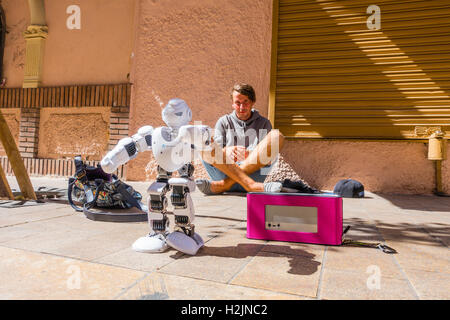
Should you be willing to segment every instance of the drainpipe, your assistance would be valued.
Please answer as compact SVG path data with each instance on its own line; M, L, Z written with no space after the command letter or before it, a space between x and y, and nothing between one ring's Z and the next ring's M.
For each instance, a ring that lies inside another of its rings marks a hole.
M440 196L450 196L445 194L442 189L442 161L446 159L446 139L444 139L444 133L440 130L438 130L431 134L429 138L428 159L434 161L435 167L435 178L436 184L434 194Z

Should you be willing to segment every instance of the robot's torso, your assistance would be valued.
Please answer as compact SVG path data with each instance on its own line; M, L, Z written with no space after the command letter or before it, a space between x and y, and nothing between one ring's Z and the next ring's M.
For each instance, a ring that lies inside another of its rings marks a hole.
M101 160L101 166L105 172L112 173L120 166L135 158L138 153L151 150L158 165L158 180L151 184L147 191L148 195L148 217L150 232L148 236L139 238L133 245L134 250L142 252L160 252L166 250L168 245L187 254L195 254L203 244L203 240L194 230L193 222L195 217L193 203L190 195L195 189L195 183L192 178L193 170L192 162L196 152L210 149L212 133L208 126L200 125L187 125L191 120L191 111L185 102L180 99L172 99L163 110L162 117L167 126L162 126L155 129L151 126L142 126L136 134L131 137L124 138ZM167 215L168 198L166 194L172 189L171 199L174 209L175 222L176 226L174 232L168 233L169 221ZM176 171L180 172L180 178L170 178L171 174Z

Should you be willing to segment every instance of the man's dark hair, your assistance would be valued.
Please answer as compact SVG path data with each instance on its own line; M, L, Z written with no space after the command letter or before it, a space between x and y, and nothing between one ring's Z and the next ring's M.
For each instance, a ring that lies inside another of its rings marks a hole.
M256 100L256 98L255 91L251 85L243 83L238 83L234 85L231 91L231 97L233 97L233 92L235 91L246 96L253 102L257 101Z

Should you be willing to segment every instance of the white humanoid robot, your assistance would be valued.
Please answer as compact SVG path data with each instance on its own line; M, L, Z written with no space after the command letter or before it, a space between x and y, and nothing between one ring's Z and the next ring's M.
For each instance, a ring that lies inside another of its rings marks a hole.
M163 252L170 246L186 254L195 255L204 243L202 238L195 231L195 227L193 223L195 216L193 204L190 193L194 191L196 186L193 177L194 168L191 163L195 152L211 149L211 128L204 125L188 125L192 117L190 107L181 99L171 99L162 112L162 117L167 126L155 128L148 126L141 127L136 134L131 137L123 138L101 161L102 169L109 174L121 165L136 157L138 153L151 150L158 165L156 181L152 183L148 189L148 219L150 230L149 234L136 240L131 247L136 251L141 252ZM172 191L170 199L174 209L175 228L173 232L169 233L169 220L167 215L168 197L169 191ZM175 170L179 172L180 177L176 178L170 177Z

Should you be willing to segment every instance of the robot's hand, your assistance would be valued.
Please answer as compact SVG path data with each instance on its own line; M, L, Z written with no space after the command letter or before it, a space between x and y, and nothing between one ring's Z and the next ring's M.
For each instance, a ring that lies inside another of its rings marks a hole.
M180 127L178 137L180 137L182 141L193 145L196 150L201 151L205 151L211 149L211 142L212 132L211 128L205 125L187 125Z
M124 164L137 156L137 150L136 145L132 138L127 137L120 140L118 144L109 152L106 155L102 160L100 164L103 170L107 173L111 173L115 171L120 165Z
M132 138L128 137L121 139L115 147L109 152L106 155L102 160L100 164L103 170L107 173L111 173L115 171L119 166L125 164L130 160L135 158L139 152L151 150L152 141L152 137L153 127L149 126L144 126L139 129L137 134L133 135Z
M152 139L153 127L151 126L144 126L140 128L136 134L132 136L132 138L136 143L137 148L138 152L142 152L151 150L152 148Z

